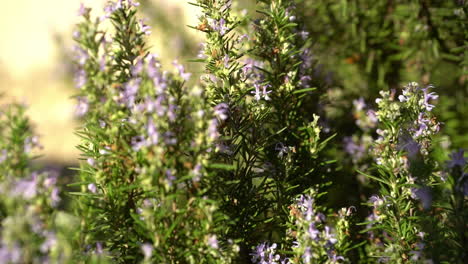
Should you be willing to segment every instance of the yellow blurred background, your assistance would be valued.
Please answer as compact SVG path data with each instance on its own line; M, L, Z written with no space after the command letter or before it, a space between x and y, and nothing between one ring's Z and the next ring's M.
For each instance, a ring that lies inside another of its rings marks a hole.
M35 132L41 137L41 143L44 147L42 159L49 162L67 164L76 163L79 156L76 146L79 142L78 137L74 135L74 129L80 126L80 122L74 117L75 103L70 97L76 92L70 79L69 62L66 54L73 46L72 33L74 24L78 22L77 12L80 2L93 9L94 16L100 14L105 1L55 0L18 0L14 1L2 1L2 14L0 18L0 30L1 34L0 49L0 94L4 94L0 100L2 104L14 101L25 103L28 107L28 114L35 127ZM182 61L196 56L198 45L202 40L203 35L185 26L196 25L199 10L184 0L146 0L141 2L139 10L141 18L149 18L148 22L152 27L152 33L149 40L153 52L160 54L162 62L167 66L174 59L178 58Z

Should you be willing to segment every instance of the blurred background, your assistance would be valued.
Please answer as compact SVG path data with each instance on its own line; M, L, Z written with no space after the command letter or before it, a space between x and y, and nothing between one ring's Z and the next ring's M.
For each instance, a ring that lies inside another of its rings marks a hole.
M81 2L92 8L93 12L101 13L105 1L55 0L19 0L17 1L2 1L2 16L0 16L0 30L2 34L0 44L0 85L1 103L20 102L28 105L28 114L34 125L44 148L40 159L41 163L62 164L75 164L79 156L77 149L78 139L74 134L74 129L80 125L75 115L75 102L70 98L76 91L71 78L70 51L73 46L72 34L74 25L79 19L77 12ZM184 0L154 0L150 1L140 1L140 16L148 18L145 22L152 26L152 33L148 39L153 51L159 54L164 65L169 65L175 59L182 61L196 57L203 35L185 26L197 24L197 8L189 4ZM188 65L189 70L195 70Z

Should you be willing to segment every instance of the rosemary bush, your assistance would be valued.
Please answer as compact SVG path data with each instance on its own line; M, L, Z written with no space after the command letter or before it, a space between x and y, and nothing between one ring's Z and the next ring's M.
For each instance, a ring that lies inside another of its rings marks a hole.
M445 126L438 119L438 103L454 112L449 94L429 85L412 82L401 84L407 78L399 68L408 59L423 60L421 55L395 46L396 35L404 43L428 45L436 41L433 60L445 60L462 69L447 78L460 78L458 85L466 81L466 53L460 36L467 34L466 26L455 19L450 20L454 28L444 28L431 16L452 8L458 17L466 17L466 3L432 5L424 0L418 12L424 21L406 11L419 8L416 4L396 3L385 10L393 15L390 20L374 16L384 9L381 0L367 13L360 13L367 1L335 3L275 0L256 1L256 10L241 11L240 3L229 0L201 0L191 3L200 9L199 23L190 27L206 36L200 52L187 62L164 65L146 43L152 29L138 16L139 2L132 0L106 1L102 15L81 4L79 11L79 21L73 34L74 41L73 58L76 113L83 123L76 133L80 138L81 157L74 182L64 187L57 173L34 169L34 149L40 147L21 104L3 106L0 113L0 257L2 263L362 263L465 263L468 250L467 214L468 179L463 148L466 136L458 123ZM427 80L425 69L408 67L409 76ZM185 71L185 63L201 65L201 76ZM419 28L422 22L432 31L409 36L403 33ZM339 42L338 34L359 38L350 42ZM448 121L467 114L460 112L442 117ZM438 35L440 31L454 33L446 42ZM437 67L428 60L423 68L434 72ZM344 57L350 66L332 65ZM336 30L326 33L330 23L336 24ZM383 27L366 32L365 27L373 28L383 23ZM73 202L63 203L66 194ZM326 62L327 54L335 56ZM439 49L445 54L438 58Z

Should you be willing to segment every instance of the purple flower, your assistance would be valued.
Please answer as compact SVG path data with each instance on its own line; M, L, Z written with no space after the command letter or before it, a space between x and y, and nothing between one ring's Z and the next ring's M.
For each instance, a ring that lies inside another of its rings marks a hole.
M94 166L95 164L95 159L91 158L89 158L88 157L87 162L90 166Z
M24 152L29 153L34 148L38 148L40 149L44 147L39 143L39 140L38 136L33 136L31 137L27 137L24 142Z
M57 243L57 239L55 233L47 231L45 235L45 240L41 245L40 250L42 253L46 253L50 251Z
M307 195L301 195L298 199L297 204L303 213L303 215L307 221L311 221L313 216L315 215L314 208L313 210L314 199Z
M8 155L7 151L8 150L4 149L1 151L0 158L0 163L2 163L7 159Z
M56 207L59 203L61 199L59 195L59 189L56 187L55 186L52 190L51 195L51 203L53 207Z
M224 58L223 59L224 66L225 68L229 68L229 62L230 58L229 58L228 54L225 54Z
M104 15L100 17L100 21L102 21L108 18L117 10L121 8L122 8L122 0L119 0L117 3L113 2L108 2L106 6L104 8Z
M360 111L364 110L365 106L366 108L366 102L365 104L364 98L360 97L359 99L355 100L353 100L353 104L355 109L357 110L355 111Z
M86 84L87 80L86 71L85 73L84 69L79 69L75 74L74 79L75 85L77 88L81 88Z
M134 106L135 100L140 86L141 80L140 78L135 78L137 79L132 79L128 82L125 85L124 91L120 94L120 98L122 103L124 103L127 107L131 107Z
M83 3L80 3L80 8L79 6L78 14L76 15L80 16L84 16L86 12L87 9Z
M20 263L21 261L21 256L23 255L21 251L21 248L15 243L12 247L5 245L0 244L0 261L3 263Z
M369 198L369 202L373 204L374 209L378 208L379 207L384 204L384 200L378 196L377 195L373 195Z
M140 58L138 58L137 61L134 66L131 67L131 73L133 77L136 77L142 72L143 68L143 60Z
M137 7L141 4L136 1L131 0L127 0L128 4L132 6Z
M376 124L378 121L377 115L374 110L368 110L367 113L367 115L369 119L372 124Z
M146 129L148 136L147 145L149 146L158 144L160 136L154 123L152 119L149 119Z
M174 180L176 180L176 178L171 170L167 169L166 172L166 179L168 183L169 187L171 187L173 183Z
M303 256L302 254L302 258L304 262L305 263L311 263L312 256L311 249L310 247L306 247Z
M466 164L466 160L464 156L464 150L462 149L461 148L458 152L456 151L453 152L449 155L450 159L447 163L447 167L450 169L457 167L457 166L463 169Z
M250 93L254 94L254 97L256 101L259 101L262 97L266 100L270 100L270 97L267 95L272 92L270 91L265 90L270 86L268 85L261 86L260 84L254 84L255 90ZM260 91L260 88L262 88L262 91Z
M220 103L214 107L214 115L220 119L222 120L226 120L228 117L229 106L225 103Z
M212 20L210 24L211 28L215 31L217 32L222 36L226 33L229 28L225 26L226 22L222 17L221 19L217 21L218 20Z
M179 73L180 77L186 81L188 81L191 75L191 73L186 73L185 70L184 66L181 64L180 64L176 61L174 61L173 64L175 66Z
M311 239L316 240L319 238L320 232L317 228L316 228L314 223L311 223L309 224L308 233Z
M210 235L207 242L210 247L214 249L218 249L219 248L218 243L217 236L215 235Z
M97 193L97 188L95 184L93 183L91 183L87 185L87 188L90 192L94 194Z
M77 63L82 66L83 65L86 63L89 58L89 55L87 51L76 45L74 47L74 58Z
M252 256L252 262L254 263L267 264L271 264L278 263L279 260L280 262L280 255L276 254L277 243L273 243L270 247L267 242L264 242L257 246L254 252L254 253L249 254Z
M333 236L335 235L331 233L331 230L329 226L325 226L325 234L324 238L326 239L328 244L332 244L332 245L336 243L338 240Z
M437 94L433 92L429 93L428 90L433 87L431 86L426 87L428 88L422 89L424 94L423 104L425 108L429 111L430 111L436 106L429 104L430 99L431 100L434 100L438 98L438 96Z
M142 243L141 249L143 253L144 257L145 260L149 260L152 256L153 252L153 247L152 245L148 243L144 243L143 245Z
M280 142L276 144L275 149L275 150L279 152L278 155L279 158L281 158L286 154L289 152L289 148L282 143Z
M78 104L76 105L75 112L76 116L81 117L85 115L88 111L89 110L89 106L88 99L85 97L78 97L77 100L78 100Z
M353 139L352 137L346 136L348 137L344 137L344 148L347 153L352 156L353 160L353 161L357 161L361 159L364 155L366 151L365 147L361 144L357 144Z
M146 146L146 142L144 137L139 135L139 136L132 137L131 142L132 148L134 151L138 151L142 148Z
M143 19L139 19L139 23L138 23L142 32L146 35L150 35L151 33L151 27L145 24L144 25L144 21Z

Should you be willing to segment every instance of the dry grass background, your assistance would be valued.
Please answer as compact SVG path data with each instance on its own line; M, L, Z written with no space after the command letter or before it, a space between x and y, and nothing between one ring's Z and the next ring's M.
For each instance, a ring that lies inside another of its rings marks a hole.
M2 15L0 19L0 94L4 94L0 101L4 103L15 101L25 103L29 106L28 113L35 126L35 130L41 137L41 142L44 147L42 161L60 164L75 164L79 155L75 147L80 140L73 134L74 129L80 125L79 121L74 116L74 102L69 98L74 94L75 90L69 76L69 63L66 54L73 44L71 37L73 26L79 19L76 15L80 0L26 0L6 1L1 1ZM185 25L196 25L198 9L187 4L185 0L148 0L143 2L139 9L141 17L148 17L150 23L153 27L150 42L154 51L160 55L163 63L167 65L175 58L183 58L196 55L196 43L201 41L202 35L185 27ZM94 12L100 12L105 1L101 0L81 1L93 8Z

